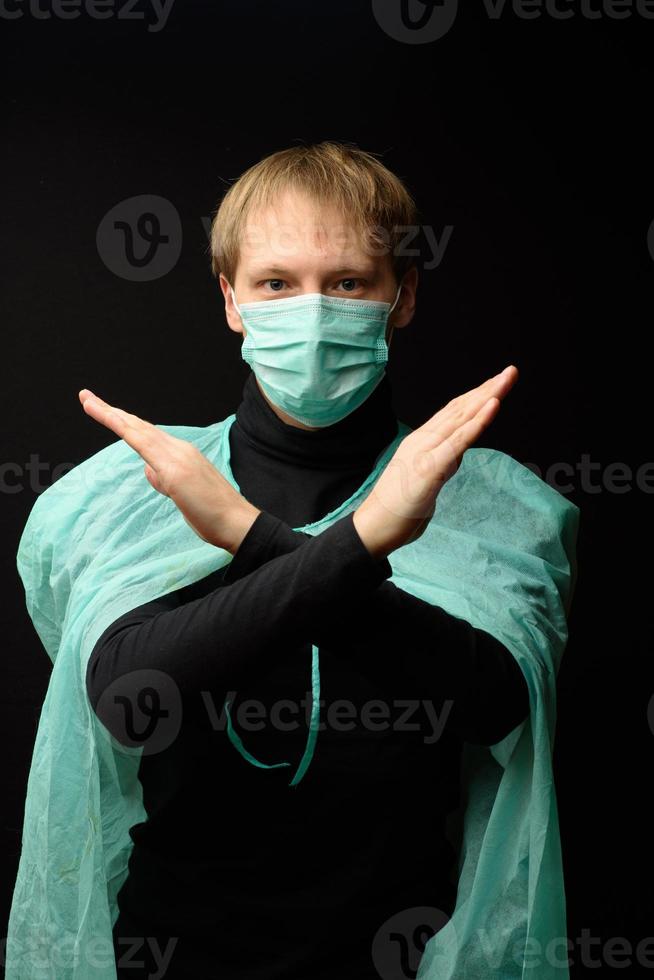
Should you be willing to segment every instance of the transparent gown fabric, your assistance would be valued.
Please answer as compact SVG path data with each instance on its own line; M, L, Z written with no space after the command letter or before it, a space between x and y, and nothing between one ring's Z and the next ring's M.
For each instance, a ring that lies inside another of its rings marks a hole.
M128 829L146 818L137 772L143 747L125 748L113 739L92 710L85 689L85 667L96 640L113 621L138 605L203 578L231 560L230 554L197 538L172 501L155 491L144 476L142 458L120 439L75 467L37 497L22 534L16 559L28 611L53 666L38 725L27 786L21 851L8 928L5 975L11 980L116 980L111 931L118 915L116 896L125 879L132 843ZM433 517L421 537L389 555L395 585L495 635L514 654L529 684L530 717L492 748L464 745L460 815L461 842L456 906L450 920L426 943L417 980L523 978L567 980L565 896L552 760L556 712L556 675L567 640L567 617L574 590L579 509L525 466L500 451L475 447L465 453L458 469L440 492ZM238 490L230 465L228 433L235 414L206 427L159 424L161 429L195 444ZM356 508L368 493L410 427L400 422L397 436L379 456L372 471L354 495L320 521L295 529L317 534ZM406 805L420 806L419 792Z

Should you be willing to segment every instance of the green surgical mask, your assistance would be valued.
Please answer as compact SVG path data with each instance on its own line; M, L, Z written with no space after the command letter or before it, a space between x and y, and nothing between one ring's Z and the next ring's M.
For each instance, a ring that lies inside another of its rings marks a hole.
M297 421L310 426L323 427L340 421L361 405L382 380L388 358L388 346L385 339L388 317L397 304L401 290L400 286L393 304L378 301L333 297L318 293L309 293L282 299L251 302L237 305L232 286L232 297L247 332L241 348L241 356L249 364L270 401Z

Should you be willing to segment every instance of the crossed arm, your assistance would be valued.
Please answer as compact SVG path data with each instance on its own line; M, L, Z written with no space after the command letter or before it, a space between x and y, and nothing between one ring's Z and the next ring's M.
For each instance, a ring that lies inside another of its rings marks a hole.
M447 723L464 740L490 746L503 738L529 715L528 689L522 671L510 651L494 636L387 582L393 572L387 558L373 558L358 534L350 513L316 536L294 530L273 515L263 510L252 524L229 565L204 579L135 608L111 624L97 641L88 662L86 677L88 697L103 723L117 738L122 721L101 696L106 687L123 674L150 667L169 673L183 695L217 684L227 691L247 682L261 665L270 663L280 645L291 647L310 642L330 648L338 656L355 659L358 670L373 677L393 696L409 694L436 702L453 701Z

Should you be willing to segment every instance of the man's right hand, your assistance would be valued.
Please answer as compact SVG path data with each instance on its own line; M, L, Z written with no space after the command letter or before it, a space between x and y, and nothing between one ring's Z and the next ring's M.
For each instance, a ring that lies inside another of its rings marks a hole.
M457 470L464 452L474 443L496 415L502 399L513 386L518 376L518 369L511 365L502 372L475 388L453 399L423 424L404 438L368 496L354 512L353 522L364 544L374 557L381 558L421 535L434 513L437 495L447 481Z

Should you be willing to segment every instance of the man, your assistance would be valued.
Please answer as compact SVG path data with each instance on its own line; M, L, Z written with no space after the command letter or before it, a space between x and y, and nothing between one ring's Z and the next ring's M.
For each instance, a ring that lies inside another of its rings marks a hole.
M455 851L446 834L446 818L457 803L461 746L521 746L531 703L519 641L501 642L502 599L484 584L488 628L476 626L474 556L462 564L471 577L449 582L441 604L431 600L447 565L432 546L437 498L518 377L513 366L445 406L413 433L393 414L385 364L393 330L410 324L416 303L417 271L396 249L398 233L416 221L413 202L401 182L371 155L331 143L282 151L252 167L227 193L213 223L211 261L221 285L229 328L243 336L242 355L252 367L237 414L220 425L221 446L216 457L189 433L180 437L110 406L84 388L79 395L85 410L139 454L157 501L169 497L197 538L233 557L205 575L187 571L176 590L141 573L147 601L121 601L121 614L94 620L92 653L83 657L88 698L99 721L120 746L143 746L138 769L145 820L130 822L129 871L118 890L113 936L118 975L137 976L134 960L124 959L131 937L141 937L144 977L167 955L165 976L360 978L383 976L394 956L414 970L428 935L434 935L456 908ZM133 725L145 689L152 692L155 673L172 680L183 710L178 732L168 745L153 750L153 729ZM206 697L225 708L228 729L211 723ZM456 593L469 615L446 611L448 592ZM266 722L248 725L246 702L256 705ZM468 505L469 540L482 523ZM311 651L311 698L305 696ZM347 726L333 709L348 708ZM115 526L123 533L126 503ZM172 526L158 548L170 547ZM520 540L520 525L506 530Z

